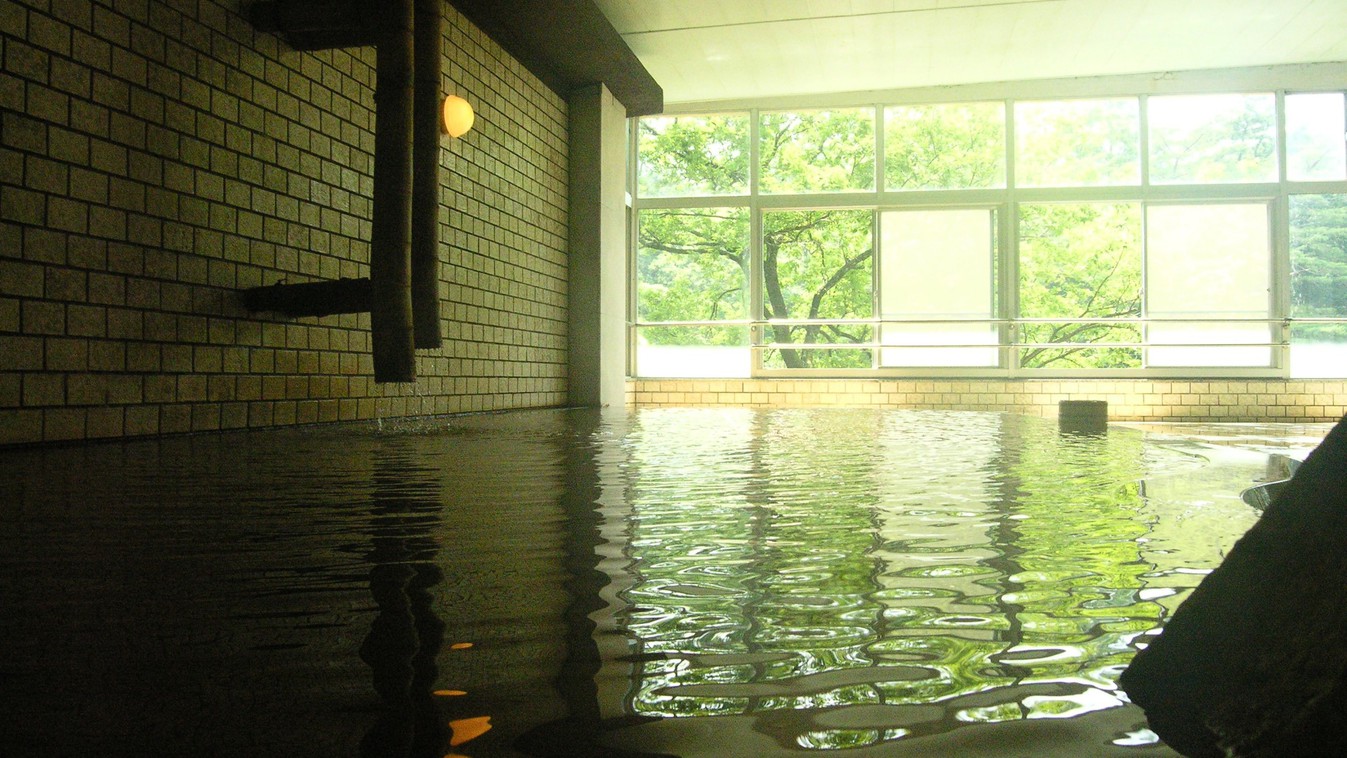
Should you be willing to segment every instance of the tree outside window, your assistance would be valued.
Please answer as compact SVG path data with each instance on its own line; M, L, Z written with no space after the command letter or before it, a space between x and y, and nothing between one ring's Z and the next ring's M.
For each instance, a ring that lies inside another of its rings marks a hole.
M1343 94L1285 94L1287 182L1300 192L1290 197L1290 242L1268 221L1274 204L1265 185L1278 182L1277 97L1269 93L998 101L651 117L638 121L634 268L638 375L749 376L753 370L981 368L1037 371L1076 370L1274 368L1270 318L1347 319L1347 242L1347 197L1338 186L1303 187L1296 182L1342 183L1347 177L1342 136ZM1292 375L1340 375L1347 364L1347 325L1301 322L1290 327ZM1284 311L1272 312L1272 255L1290 247L1291 299ZM1311 369L1308 355L1327 346L1344 351L1340 358ZM1148 150L1141 154L1143 104ZM942 300L938 293L968 293L972 296ZM1002 281L1012 263L1015 280Z
M763 267L764 314L767 319L867 319L873 314L873 213L869 211L840 210L832 211L786 211L764 214ZM871 368L871 349L812 349L784 347L768 351L763 362L769 367L800 368ZM771 343L833 344L868 343L874 338L872 326L840 323L815 323L799 325L768 324Z
M1067 319L1048 323L1028 323L1021 325L1021 341L1032 345L1020 351L1020 365L1027 368L1133 368L1142 365L1138 347L1089 347L1089 343L1140 344L1140 327L1134 324L1109 324L1107 320L1133 318L1141 316L1141 224L1139 203L1063 203L1059 204L1029 204L1020 206L1019 315L1026 319Z

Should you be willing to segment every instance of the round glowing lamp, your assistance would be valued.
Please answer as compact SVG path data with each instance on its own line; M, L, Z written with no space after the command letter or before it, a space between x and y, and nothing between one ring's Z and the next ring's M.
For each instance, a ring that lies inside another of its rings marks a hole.
M468 132L474 123L474 113L470 104L460 96L450 95L445 98L442 105L441 122L441 127L443 131L452 137L457 138Z

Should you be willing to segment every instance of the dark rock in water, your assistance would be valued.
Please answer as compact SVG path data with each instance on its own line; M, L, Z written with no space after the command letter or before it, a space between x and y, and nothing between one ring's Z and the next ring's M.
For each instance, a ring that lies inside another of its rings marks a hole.
M1222 564L1201 583L1151 644L1137 655L1119 682L1131 700L1145 710L1152 730L1173 749L1193 758L1347 756L1347 507L1347 421L1345 417L1276 494L1258 522L1237 543Z

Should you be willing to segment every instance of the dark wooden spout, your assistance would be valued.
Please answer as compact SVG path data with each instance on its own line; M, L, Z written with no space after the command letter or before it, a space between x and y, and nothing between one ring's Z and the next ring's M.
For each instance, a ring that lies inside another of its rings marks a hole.
M416 243L426 259L417 264L427 280L418 287L422 309L428 313L426 336L420 341L427 347L438 347L438 123L437 113L443 16L441 0L421 0L418 11L424 27L422 44L423 73L414 75L414 0L268 0L250 5L249 16L257 30L279 33L293 48L307 50L376 45L376 116L369 281L358 283L279 284L245 291L244 304L252 310L271 310L298 316L369 311L375 382L410 382L415 380L413 305L412 232L413 205L424 220ZM413 188L413 135L414 115L424 122L415 132L420 135L421 189ZM427 81L419 98L414 95L416 77Z
M413 81L413 25L412 0L392 0L386 4L387 24L376 46L376 127L373 182L372 234L370 244L370 275L372 287L371 322L375 382L410 382L415 380L411 282L411 225Z
M442 340L439 317L440 179L441 138L440 121L442 50L444 19L442 0L415 0L414 43L415 71L414 75L413 182L412 191L411 270L414 341L416 348L440 348Z

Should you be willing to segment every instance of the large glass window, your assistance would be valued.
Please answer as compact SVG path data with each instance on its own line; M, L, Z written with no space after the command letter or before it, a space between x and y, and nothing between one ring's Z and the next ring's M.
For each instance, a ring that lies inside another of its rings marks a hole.
M965 372L971 375L1046 376L1054 375L1347 376L1347 96L1338 91L1191 94L894 104L648 117L638 121L631 139L638 156L632 175L631 339L636 374L643 376L894 375Z
M1265 320L1270 317L1270 259L1269 210L1265 203L1230 203L1209 205L1165 205L1148 207L1146 218L1147 316L1153 320L1148 329L1148 341L1154 345L1171 345L1175 347L1151 347L1147 359L1151 366L1209 367L1228 366L1264 367L1269 365L1271 330L1267 323L1241 323L1244 319Z
M759 146L761 167L760 180L761 191L771 193L801 193L858 190L872 190L875 186L875 117L873 108L763 113L761 117Z
M1138 323L1126 321L1141 316L1142 283L1140 206L1135 203L1062 203L1020 205L1019 306L1021 341L1026 345L1018 355L1022 368L1133 368L1141 366L1141 331Z
M1198 183L1269 182L1277 180L1275 113L1275 97L1271 94L1220 94L1208 95L1151 97L1148 101L1150 156L1150 180L1155 183Z
M1005 105L999 102L985 102L918 106L895 106L884 109L885 190L928 190L996 188L1005 186Z
M1140 183L1139 136L1139 102L1134 98L1019 102L1015 106L1016 164L1015 184L1024 187L1054 187L1127 185Z
M990 321L996 314L996 213L987 209L890 211L881 214L881 249L880 300L883 319L903 322L882 325L882 366L919 367L994 367L998 365L998 327Z
M1291 316L1295 319L1347 319L1347 194L1295 195L1290 197ZM1290 361L1292 376L1313 377L1342 376L1347 373L1347 322L1341 323L1306 321L1292 324Z
M872 238L873 212L838 209L834 211L786 211L767 213L764 218L762 280L768 341L777 346L764 352L764 366L771 368L871 368L873 351L868 347L846 348L846 344L867 345L873 341L873 325L848 322L869 318L873 312L873 249Z

